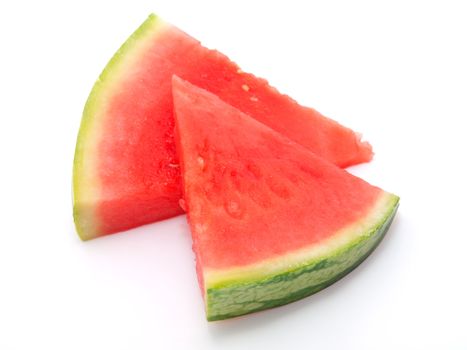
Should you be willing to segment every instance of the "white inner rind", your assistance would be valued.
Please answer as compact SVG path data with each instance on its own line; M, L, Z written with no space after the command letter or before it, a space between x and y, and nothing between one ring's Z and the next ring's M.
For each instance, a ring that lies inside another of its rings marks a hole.
M374 228L378 226L388 215L388 211L393 209L394 205L398 201L398 197L392 194L383 191L373 207L366 216L342 229L332 236L325 240L287 254L254 264L226 269L220 269L204 268L203 272L204 276L205 290L227 286L233 284L243 283L260 280L290 271L293 271L311 264L312 263L337 254L361 239L371 236L374 232Z
M98 175L99 165L99 146L104 134L104 125L106 121L108 104L114 94L120 88L126 76L132 74L132 67L138 67L137 61L143 55L147 48L163 31L167 24L152 14L132 35L113 56L95 83L86 103L83 114L75 152L73 175L73 200L75 225L80 236L84 241L99 235L99 221L95 211L101 196L100 190L101 186Z

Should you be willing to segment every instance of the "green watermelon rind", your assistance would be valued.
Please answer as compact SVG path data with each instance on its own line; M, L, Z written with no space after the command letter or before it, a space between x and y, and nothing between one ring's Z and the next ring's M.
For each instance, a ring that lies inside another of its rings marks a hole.
M207 286L205 297L206 313L208 321L215 321L234 317L287 304L318 292L339 280L353 270L369 256L382 240L391 224L399 204L399 196L391 195L386 207L386 211L379 221L366 232L362 233L358 238L322 257L308 261L299 268L257 280L241 281L234 281Z
M134 57L138 56L139 49L143 49L146 41L141 39L150 38L158 33L165 23L153 13L147 18L122 45L109 61L93 86L85 105L78 134L73 165L73 215L76 231L82 240L87 240L93 238L97 235L99 223L95 211L95 206L91 198L96 198L95 192L99 187L97 177L94 173L97 167L89 165L96 156L95 150L102 134L100 130L100 117L105 111L105 96L114 86L118 86L118 82L125 73L126 63ZM87 167L83 159L87 159ZM89 149L87 155L85 149Z

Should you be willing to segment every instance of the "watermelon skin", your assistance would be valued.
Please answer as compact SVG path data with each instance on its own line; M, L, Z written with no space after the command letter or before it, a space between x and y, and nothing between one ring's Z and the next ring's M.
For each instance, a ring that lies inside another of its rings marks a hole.
M387 231L397 210L399 197L379 189L323 160L308 150L254 120L207 91L174 76L173 92L176 115L176 138L182 172L185 202L193 238L193 246L197 259L197 273L205 301L207 320L218 320L245 314L285 304L314 293L337 281L361 263L376 247Z
M378 223L367 229L360 239L350 242L338 251L306 262L300 262L306 266L263 277L260 281L241 278L224 280L213 284L206 292L206 314L209 321L221 320L251 313L287 304L309 296L320 291L336 282L356 268L373 252L384 237L392 222L398 207L398 198L393 196L388 199L387 211Z
M323 116L313 109L301 106L287 96L281 94L262 79L241 71L238 66L219 52L206 49L196 40L152 14L121 47L106 67L93 88L85 107L76 148L73 177L75 225L80 236L84 240L146 224L183 213L178 204L182 191L173 135L174 122L171 89L171 75L176 74L217 95L230 104L314 151L321 156L342 167L370 160L372 156L371 145L361 141L356 133Z

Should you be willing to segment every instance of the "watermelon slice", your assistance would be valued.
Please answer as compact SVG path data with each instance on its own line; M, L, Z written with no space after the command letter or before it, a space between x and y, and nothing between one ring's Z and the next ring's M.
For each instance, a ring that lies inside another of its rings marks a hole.
M176 74L216 94L225 101L313 151L317 154L342 167L371 160L372 154L370 144L360 141L360 137L351 130L323 116L316 111L299 105L293 100L268 85L266 81L241 71L237 65L220 53L201 46L199 42L178 29L152 14L122 46L108 64L95 84L86 104L76 147L73 178L74 200L74 217L77 231L84 240L142 225L182 213L178 203L181 196L180 171L176 156L173 134L173 105L171 93L171 76Z
M197 262L197 271L204 298L208 320L219 320L285 304L319 291L342 277L354 268L371 253L383 237L395 214L399 198L367 183L317 156L307 149L255 120L208 92L174 76L173 83L173 95L175 107L177 144L181 165L184 194Z

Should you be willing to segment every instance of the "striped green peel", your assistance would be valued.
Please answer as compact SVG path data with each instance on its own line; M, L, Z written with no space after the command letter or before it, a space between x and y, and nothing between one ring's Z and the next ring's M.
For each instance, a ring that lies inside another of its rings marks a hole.
M367 219L367 223L360 223L358 227L365 229L357 233L351 230L344 231L341 235L351 239L343 245L322 250L318 253L309 253L313 257L300 262L296 261L292 262L294 253L283 259L290 269L285 269L278 262L268 262L257 267L249 267L243 268L233 274L228 271L205 272L205 301L207 320L212 321L234 317L286 304L313 294L332 284L353 270L375 249L386 233L396 213L400 197L385 193L377 208ZM298 254L303 257L307 255L306 251L310 252L316 248L309 248ZM261 276L261 270L266 272Z

